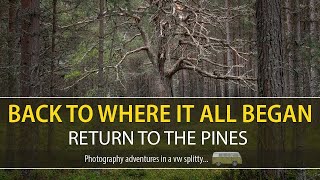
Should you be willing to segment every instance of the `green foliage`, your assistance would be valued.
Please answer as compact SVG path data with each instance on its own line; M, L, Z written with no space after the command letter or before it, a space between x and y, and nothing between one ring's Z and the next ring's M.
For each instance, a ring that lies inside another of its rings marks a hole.
M300 47L299 50L302 56L305 61L310 61L308 62L313 63L312 61L318 61L320 57L320 43L319 41L310 39L311 38L307 36Z
M146 176L146 174L147 174L145 170L137 170L127 169L129 170L125 170L124 173L125 175L131 178L136 178L140 179Z
M314 49L315 50L313 55L316 56L313 58L318 59L320 58L320 42L317 40L310 40L312 41L308 44L310 44L310 48Z
M80 71L76 70L74 71L72 71L67 74L66 74L65 78L66 80L70 80L80 77L82 73Z
M19 179L21 179L21 172L19 171L13 170L15 171L11 170L0 170L0 179L3 180Z
M259 170L140 170L128 169L126 170L31 170L29 178L31 179L52 180L50 179L59 180L85 180L89 179L96 180L112 180L116 179L123 180L132 180L141 179L145 180L152 179L156 180L160 179L173 180L182 180L186 179L199 180L213 179L218 180L248 180L259 179ZM0 179L3 180L15 179L19 180L24 178L21 173L21 171L13 170L0 170ZM299 171L295 170L286 170L286 180L292 180L296 179L296 176ZM319 174L317 170L307 170L307 179L318 179Z
M128 8L129 9L131 9L131 4L130 0L109 0L108 3L110 3L113 7L120 6L124 6Z
M30 179L37 179L48 180L52 179L59 180L85 180L89 179L98 180L111 179L109 180L118 179L125 180L146 179L166 179L170 180L189 179L201 180L202 179L224 179L223 175L221 170L139 170L130 169L126 170L32 170L30 173ZM5 180L8 179L23 179L19 171L0 171L0 178Z

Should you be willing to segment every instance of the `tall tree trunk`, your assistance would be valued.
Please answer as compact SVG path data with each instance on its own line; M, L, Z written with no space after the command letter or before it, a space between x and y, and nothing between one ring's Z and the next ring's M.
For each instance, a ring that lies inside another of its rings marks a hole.
M295 90L294 75L294 71L293 66L294 68L293 55L293 45L294 41L292 41L293 37L293 33L292 8L292 0L286 0L285 4L286 6L286 15L287 37L287 52L287 69L286 67L287 73L287 77L288 81L286 82L289 84L286 84L288 88L288 96L294 96L295 94Z
M51 72L50 77L50 92L49 92L51 97L53 97L55 92L54 93L55 87L55 82L54 84L55 74L55 70L56 52L56 42L57 24L57 0L53 0L52 3L52 27L51 44L51 59L50 68Z
M17 0L9 0L9 7L8 36L8 59L7 63L8 69L8 80L7 78L8 95L9 97L16 96L17 88L16 90L17 86L16 78L14 74L16 70L16 68L14 68L16 62L17 42L17 35L16 31L17 25L16 27L17 22L16 20L17 8L18 4Z
M22 17L22 26L21 49L21 71L20 75L21 91L21 96L25 97L34 96L38 96L40 95L39 89L40 82L39 79L40 73L39 75L40 69L39 55L40 49L39 43L40 29L40 5L39 0L21 0L22 12L23 16Z
M229 0L225 0L226 16L226 25L225 23L226 29L226 41L229 47L231 44L231 40L230 23L230 4ZM234 75L234 71L233 66L234 65L233 61L231 48L228 47L227 50L226 58L227 60L227 64L229 68L228 70L229 75ZM235 96L234 90L235 92L235 87L232 81L228 81L228 86L227 88L228 92L228 96L231 97Z
M264 97L279 97L283 96L283 83L284 79L283 74L283 54L282 29L281 10L280 0L257 0L257 34L258 60L258 84L259 96Z
M22 20L22 27L21 48L21 73L20 71L21 96L26 97L31 96L31 71L30 71L32 59L31 53L32 55L31 45L32 41L31 34L31 15L29 15L31 10L31 0L21 0L22 12L23 15Z
M258 59L258 89L260 97L279 97L283 96L284 89L283 82L284 84L283 61L283 42L282 27L281 4L281 0L257 0L256 12L257 14L257 37ZM284 150L284 140L283 125L272 125L268 123L268 124L259 125L258 136L258 150L260 159L260 163L264 163L271 159L271 160L275 160L279 159L281 154ZM263 170L261 174L261 178L264 179L284 178L284 172L281 170Z
M162 17L156 19L155 23L160 26L156 28L155 36L156 36L160 37L156 40L156 56L157 68L156 72L158 73L160 80L160 84L159 90L160 88L160 93L159 95L163 97L169 97L173 96L172 85L172 76L168 77L166 74L165 64L171 61L169 55L168 55L170 47L169 46L170 33L170 29L168 25L162 23L163 18L167 17L166 16L163 12L159 14L159 17ZM165 7L165 4L169 2L163 2L165 3L160 3L160 7L161 6Z
M248 67L247 66L248 64L241 58L234 53L235 65L237 65L243 64L245 66L242 68L237 68L236 71L236 75L239 76L240 76L245 73ZM240 15L237 19L237 25L238 29L234 30L237 38L239 40L243 38L246 38L244 34L245 34L245 31L242 30L244 26L242 17ZM238 82L235 86L235 96L245 97L246 91L250 88L243 87ZM243 2L241 0L237 0L237 6L240 7ZM241 51L244 50L245 50L246 47L245 46L240 49ZM251 69L247 70L250 71L250 70Z
M30 66L31 72L31 96L43 96L42 86L42 82L40 78L42 69L42 63L40 60L40 0L31 0L31 7L29 12L30 14L31 24L30 28L31 35L30 33L31 39L31 68Z
M113 56L114 49L114 45L116 40L117 28L117 23L116 21L112 19L113 26L112 30L113 29L111 42L110 46L110 50L108 59L107 64L108 66L112 66ZM111 89L111 87L109 83L109 78L110 80L109 75L109 68L107 68L105 74L106 74L106 78L105 82L107 83L106 89L107 93L108 91L107 96L112 96ZM113 8L115 8L114 6Z
M319 71L318 69L319 65L318 60L315 54L316 49L315 49L314 45L318 40L316 33L317 33L316 28L317 28L316 19L316 11L315 0L311 0L309 1L310 17L310 25L311 51L311 80L310 84L311 88L311 96L314 97L318 96L319 94L318 90L319 86Z
M104 76L103 68L104 60L104 49L105 27L105 20L104 16L105 10L105 4L106 0L99 0L99 7L100 11L99 16L99 49L98 66L98 70L99 68L98 75L98 96L102 97L105 91L103 90L104 86L104 81L105 83Z
M294 42L293 49L293 54L294 60L293 58L294 76L294 80L295 84L294 86L295 92L294 96L299 97L299 96L303 96L304 92L304 84L303 73L304 75L302 64L300 49L301 41L301 30L300 11L300 0L294 0L293 23L294 21L293 32L292 41Z
M173 96L172 85L172 77L167 77L165 74L164 68L164 64L160 64L162 63L160 61L159 68L160 85L159 83L160 87L159 86L160 91L160 97L171 97Z

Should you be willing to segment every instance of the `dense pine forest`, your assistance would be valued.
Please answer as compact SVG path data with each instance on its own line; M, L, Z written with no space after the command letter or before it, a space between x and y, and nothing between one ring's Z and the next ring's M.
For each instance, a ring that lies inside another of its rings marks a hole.
M21 0L0 0L0 96L5 97L315 97L319 96L319 65L320 59L319 2L314 0L162 0ZM102 170L98 171L72 170L20 170L4 171L0 172L0 179L56 179L58 175L63 179L116 179L119 175L120 179L160 178L170 179L319 179L319 171L315 170L144 170ZM284 138L281 127L264 126L259 129L258 149L267 150L272 147L267 144L275 144L278 149L284 148ZM296 137L292 147L301 151L304 142L301 135L306 129L298 126L292 133ZM14 134L8 130L7 135L8 146L16 146L10 140Z

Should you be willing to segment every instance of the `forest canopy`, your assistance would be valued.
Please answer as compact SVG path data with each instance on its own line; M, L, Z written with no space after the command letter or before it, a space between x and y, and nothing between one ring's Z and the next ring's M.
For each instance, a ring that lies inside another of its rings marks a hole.
M95 0L91 1L79 0L0 0L0 96L5 97L314 97L319 97L319 64L320 60L319 1L313 0L197 0ZM273 151L275 146L281 152L296 150L295 158L299 161L299 153L304 151L306 127L303 122L294 125L292 131L288 131L277 121L310 122L311 108L293 110L289 107L279 115L276 105L271 112L262 107L246 117L249 122L257 122L251 118L275 122L267 126L259 126L257 133L257 148L262 161L268 159L264 151ZM40 133L37 126L19 127L8 126L8 131L1 132L6 134L4 151L8 152L17 147L24 147L35 150L40 139ZM232 179L231 175L247 179L257 178L257 173L260 179L296 179L318 178L318 174L307 175L305 170L290 171L276 170L246 171L227 171L226 179ZM53 135L59 132L55 126L48 126L45 132L48 152L53 148ZM43 122L60 121L57 109L52 108L51 117L38 116ZM25 120L32 119L31 113L40 115L40 111L31 111L31 106L26 113ZM13 121L22 121L23 116L16 113ZM274 153L272 157L276 159L281 158L281 153ZM91 117L86 114L81 118L88 122ZM15 153L5 158L11 163ZM20 176L31 177L30 172L27 171ZM208 120L214 122L214 116L212 112L212 118L208 115ZM21 138L19 142L13 141L17 135ZM286 136L293 137L289 143ZM151 113L150 118L156 119ZM231 120L236 117L230 116Z

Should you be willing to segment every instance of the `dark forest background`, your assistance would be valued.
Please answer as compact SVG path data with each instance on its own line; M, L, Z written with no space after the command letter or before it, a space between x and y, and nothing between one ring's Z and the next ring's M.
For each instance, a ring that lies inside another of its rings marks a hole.
M113 97L260 97L314 97L319 96L319 62L320 58L319 27L319 2L315 0L164 0L30 0L0 0L0 96L9 97L59 97L63 96L74 97L84 96ZM98 171L72 170L60 170L32 171L23 170L19 171L0 171L0 179L55 179L59 176L63 179L105 179L126 178L209 179L319 179L319 172L308 170L203 170L199 171L189 170L102 170ZM271 150L269 144L274 144L277 149L284 148L285 139L282 127L264 126L259 128L258 149ZM303 135L305 128L297 126L292 133L296 137L291 146L300 152L303 148ZM16 144L10 141L15 135L9 130L6 136L8 149ZM53 129L48 127L48 137Z

